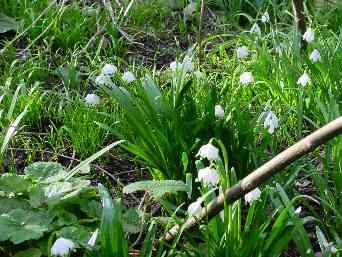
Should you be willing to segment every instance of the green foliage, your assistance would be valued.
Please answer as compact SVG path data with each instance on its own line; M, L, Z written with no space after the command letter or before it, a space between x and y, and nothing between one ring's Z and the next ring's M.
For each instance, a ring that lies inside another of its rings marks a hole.
M146 191L150 193L152 197L157 199L161 198L166 194L174 194L181 191L185 192L189 192L189 185L188 185L181 181L168 180L164 180L162 181L139 181L128 185L123 188L123 193L129 194L138 191Z
M16 30L18 26L17 22L13 18L9 17L2 13L0 13L0 33L4 33L8 31L14 31Z
M84 210L83 202L90 202L93 209L97 208L95 205L96 194L95 189L89 186L89 181L79 178L75 178L65 181L66 170L60 164L51 162L39 162L29 165L25 170L25 175L9 174L3 174L0 178L0 190L1 194L0 201L1 205L0 210L0 227L3 232L0 236L0 241L10 241L14 244L20 244L32 240L45 240L47 234L65 235L79 243L85 242L90 236L90 232L87 226L91 227L95 225L99 217L94 217L96 211ZM89 224L83 225L79 225L79 218L89 218ZM32 250L32 254L37 254L36 250ZM87 214L92 212L92 216Z

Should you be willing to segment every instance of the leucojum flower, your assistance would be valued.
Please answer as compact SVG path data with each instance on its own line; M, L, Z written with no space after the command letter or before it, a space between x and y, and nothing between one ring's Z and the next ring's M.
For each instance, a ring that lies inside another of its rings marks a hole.
M270 21L270 17L268 12L267 11L262 15L261 20L263 23L268 23Z
M117 68L115 65L111 64L105 64L101 70L101 71L100 75L96 77L95 82L99 85L103 85L110 84L111 82L110 77L116 73L117 72Z
M129 71L126 71L122 76L122 80L128 83L132 82L136 79L133 73Z
M251 203L254 201L259 199L261 194L261 191L258 187L256 188L245 195L245 201L250 204Z
M314 49L310 55L309 58L312 62L316 62L320 60L321 56L319 50L315 49Z
M243 85L247 85L253 83L254 83L254 78L251 72L244 72L240 75L240 79L239 82Z
M185 73L193 71L194 67L193 63L192 62L192 58L190 56L186 55L183 60L183 62L174 61L170 63L170 69L175 72L175 71L180 70L184 72Z
M89 239L87 244L92 247L93 247L95 246L99 231L99 229L96 229L92 234L90 238L91 239Z
M190 216L192 216L198 214L202 209L202 199L200 198L198 199L194 202L189 205L187 211Z
M278 128L279 124L278 117L277 119L276 115L271 111L264 113L265 120L264 121L264 128L268 128L268 132L271 134L273 134L276 128Z
M249 55L249 51L247 47L245 46L240 46L242 47L238 47L236 51L237 57L239 59L247 57Z
M59 256L63 257L67 256L75 247L75 244L71 240L61 237L56 240L51 249L51 255L55 256Z
M310 43L314 41L315 37L314 31L310 28L309 27L303 35L303 40L304 40L308 43Z
M303 86L303 87L310 83L311 81L309 76L306 71L305 73L304 71L303 75L300 76L297 82L297 84Z
M261 34L261 30L258 24L256 23L251 27L250 32L252 34L262 35Z
M205 167L207 168L200 169L198 172L198 174L197 181L201 182L205 185L209 185L209 184L213 185L217 185L219 181L219 175L217 170L213 168L209 167Z
M100 104L100 97L98 95L94 94L87 94L86 98L85 96L85 101L88 105L92 105L92 106Z
M200 157L205 159L205 158L211 161L213 160L217 160L221 157L219 157L219 152L218 148L217 148L210 143L207 144L200 147L199 151L196 156L200 156Z
M222 106L220 105L215 105L215 117L220 118L220 119L224 118L224 110Z

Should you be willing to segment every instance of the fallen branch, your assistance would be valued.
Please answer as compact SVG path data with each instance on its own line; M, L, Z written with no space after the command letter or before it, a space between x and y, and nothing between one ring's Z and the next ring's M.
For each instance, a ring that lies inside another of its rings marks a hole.
M224 203L230 204L242 197L247 193L251 191L275 174L304 155L312 151L319 146L342 133L342 116L327 124L279 154L244 178L238 183L221 194L217 198L213 200L197 215L189 218L182 226L176 225L167 232L164 239L168 241L172 240L177 236L179 232L187 230L199 224L202 219L206 217L210 220L222 211L224 207Z
M294 17L297 28L301 35L301 39L302 49L305 49L307 46L307 44L305 40L303 40L302 36L303 36L306 30L306 22L304 12L304 5L303 0L292 0L293 12Z

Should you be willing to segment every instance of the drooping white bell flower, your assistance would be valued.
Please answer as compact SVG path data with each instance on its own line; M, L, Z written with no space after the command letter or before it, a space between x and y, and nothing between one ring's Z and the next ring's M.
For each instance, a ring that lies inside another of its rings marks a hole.
M206 185L208 185L210 184L214 185L218 184L219 180L219 175L216 169L208 167L201 169L198 172L198 174L197 181L201 182Z
M268 132L271 134L273 134L276 128L278 128L279 124L278 119L275 114L271 111L264 113L265 118L264 123L264 128L268 128Z
M60 237L62 238L58 238L54 243L51 249L51 255L55 256L59 256L64 257L68 255L75 247L75 244L71 240Z
M254 78L251 72L243 72L240 76L240 80L239 80L242 85L247 85L251 83L254 83Z
M309 76L306 71L305 73L304 71L303 75L300 76L297 82L297 84L303 86L303 87L310 83L311 81Z
M252 34L262 35L261 34L261 30L258 24L256 23L251 27L250 32Z
M302 206L299 206L299 207L295 209L294 213L298 215L300 214L302 210Z
M314 41L315 37L314 31L310 28L309 27L303 35L303 39L308 43L310 43Z
M133 73L129 71L126 71L122 76L122 80L128 83L132 82L136 79Z
M182 66L183 70L185 73L188 72L192 72L194 70L194 66L192 62L192 58L190 56L186 55L183 60Z
M98 235L99 229L96 229L92 234L87 244L92 247L93 247L95 246Z
M198 152L196 156L201 156L199 157L205 158L211 161L214 160L218 160L220 158L219 155L219 150L214 146L210 143L207 144L202 146L201 147Z
M101 72L102 75L111 76L115 73L116 73L117 69L117 67L115 65L111 64L105 64L102 69Z
M174 62L171 62L169 66L171 67L169 68L173 71L177 71L175 70L177 69L179 65L177 61L172 61Z
M254 201L259 199L261 194L261 191L258 187L256 188L245 195L245 201L248 203L252 203Z
M220 105L215 105L215 117L220 118L220 119L224 118L224 110L222 106Z
M243 47L238 47L236 51L237 57L237 58L241 59L239 58L244 58L248 56L249 55L249 51L247 47L245 46L241 46Z
M102 86L103 85L110 85L112 82L110 78L109 77L109 76L101 74L100 75L96 77L95 82L97 84Z
M312 62L316 62L320 60L321 58L321 56L319 51L320 50L314 49L310 55L309 58Z
M268 12L267 11L262 15L261 20L263 23L268 23L270 21L270 17Z
M98 95L94 94L87 94L87 96L85 98L85 102L89 105L94 105L92 106L100 104L100 97Z
M202 201L203 200L199 199L189 205L187 211L190 216L191 216L198 214L202 209L202 205L201 207Z

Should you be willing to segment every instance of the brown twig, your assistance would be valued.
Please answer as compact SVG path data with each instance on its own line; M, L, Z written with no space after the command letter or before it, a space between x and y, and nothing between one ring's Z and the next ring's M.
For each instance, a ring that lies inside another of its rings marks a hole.
M189 218L182 226L176 225L167 232L165 238L168 241L173 240L178 234L181 231L187 230L199 224L202 219L206 217L210 220L222 211L225 203L230 204L242 197L247 193L251 191L267 180L272 176L304 155L312 151L319 146L342 133L342 116L324 126L282 152L244 178L235 185L227 190L212 201L197 215Z
M304 12L304 7L303 0L292 0L293 12L294 17L297 28L301 35L302 36L303 36L306 30L306 24ZM307 45L306 41L301 38L302 48L305 49Z

